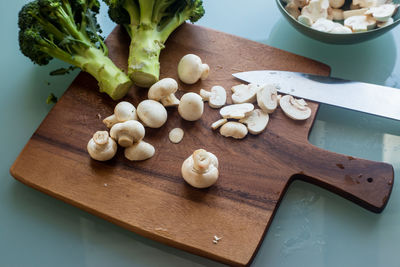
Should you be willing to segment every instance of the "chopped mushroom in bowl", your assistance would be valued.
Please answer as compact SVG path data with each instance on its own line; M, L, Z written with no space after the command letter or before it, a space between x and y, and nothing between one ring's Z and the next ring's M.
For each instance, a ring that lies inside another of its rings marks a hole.
M400 23L400 13L399 8L400 0L276 0L277 6L283 15L295 29L307 36L322 42L336 44L353 44L373 39L389 31Z

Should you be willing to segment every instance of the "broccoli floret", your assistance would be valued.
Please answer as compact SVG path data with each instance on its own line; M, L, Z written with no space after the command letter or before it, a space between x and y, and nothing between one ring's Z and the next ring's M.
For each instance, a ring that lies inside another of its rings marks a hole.
M109 7L109 15L112 20L118 24L124 26L131 38L130 51L128 61L128 73L136 85L143 87L149 87L153 84L158 81L160 69L159 56L169 35L179 26L187 20L195 22L201 18L205 12L203 6L202 0L104 0Z
M53 58L57 58L77 67L78 67L94 76L98 82L100 91L106 93L115 100L122 98L128 91L132 84L128 76L114 64L108 56L108 50L101 36L99 35L101 31L96 19L100 6L99 0L36 0L26 4L20 11L18 19L19 30L19 43L21 52L35 63L39 65L47 65Z

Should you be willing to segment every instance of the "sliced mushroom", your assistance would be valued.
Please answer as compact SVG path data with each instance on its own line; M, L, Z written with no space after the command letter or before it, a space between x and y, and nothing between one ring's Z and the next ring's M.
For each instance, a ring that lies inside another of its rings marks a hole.
M343 12L345 12L341 9L331 9L331 11L332 19L338 21L344 20L344 17Z
M305 15L301 15L297 18L298 20L298 21L304 25L309 26L307 27L312 27L310 26L314 23L313 22L311 18Z
M385 22L389 20L393 15L395 13L398 6L399 5L391 4L386 4L376 7L372 7L364 14L370 14L379 22Z
M180 101L176 98L175 93L178 89L178 84L174 79L170 78L164 78L151 86L148 92L148 98L152 100L159 101L166 107L173 106L178 106Z
M247 125L247 128L250 133L256 135L260 134L261 132L265 130L269 121L269 117L268 113L260 109L254 109L249 115L244 118L239 120L240 123L243 123Z
M293 2L288 3L285 7L285 10L293 17L296 19L300 16L301 13L299 9L299 6L295 5L297 4Z
M285 114L290 118L294 120L304 120L308 119L311 115L311 110L308 106L307 108L307 103L302 99L297 99L290 95L284 95L280 100L280 106Z
M368 10L368 8L361 8L363 9L359 9L349 10L343 11L343 18L344 20L350 17L357 16L361 16L365 14Z
M155 148L150 144L142 140L138 142L133 144L132 146L125 148L124 154L127 159L133 161L139 161L146 160L152 157L155 153Z
M137 111L138 116L145 126L152 128L159 128L163 126L167 120L167 112L164 106L158 102L153 100L145 100L138 104Z
M228 137L232 137L236 139L242 139L247 136L248 131L247 127L244 124L237 122L230 121L226 123L222 125L222 126L220 129L220 134L223 136Z
M334 28L329 32L332 33L344 34L347 33L352 33L352 30L349 28L339 23L335 23Z
M169 140L173 143L177 144L181 142L184 136L184 132L183 129L179 128L173 128L169 133Z
M195 93L191 92L184 94L181 98L181 100L179 105L178 110L179 113L182 118L188 121L194 121L199 120L202 116L204 109L204 104L202 99L200 95L199 95Z
M183 162L181 169L182 176L187 183L196 188L206 188L211 186L216 183L219 175L218 168L218 161L217 157L213 154L203 149L198 149Z
M256 95L259 88L259 86L255 84L251 84L245 85L246 84L242 84L234 86L231 89L233 93L232 95L232 99L233 103L237 104L248 103L252 103L256 101Z
M329 2L325 3L327 2L323 0L311 0L308 5L302 8L301 13L301 15L304 15L308 17L314 22L316 21L320 18L327 18L328 16L328 12Z
M383 3L387 0L381 1L383 0L353 0L352 3L353 5L358 6L362 8L367 8L374 7L378 5L385 4Z
M118 142L119 145L123 147L128 147L142 139L145 135L145 129L143 125L139 122L135 120L130 120L125 122L116 124L111 128L110 133L111 137Z
M277 107L278 105L278 96L277 89L275 86L271 85L264 85L257 93L257 103L260 108L264 111L268 113L273 113Z
M200 90L200 95L204 101L208 101L211 108L219 108L225 105L226 103L227 96L226 91L222 86L213 86L210 92L203 89Z
M117 145L115 141L111 138L110 139L109 135L107 131L97 131L90 140L87 145L87 150L91 158L92 158L99 161L105 161L109 160L114 157L117 151Z
M224 118L239 119L243 118L254 109L254 105L250 103L242 103L244 104L239 104L229 105L224 107L220 109L220 115Z
M229 121L226 119L221 119L217 121L214 122L214 124L213 122L211 126L212 130L216 130L217 129Z
M312 28L319 31L325 32L329 32L333 30L335 26L335 23L330 20L323 18L321 18L317 20L311 27Z
M115 124L120 122L124 122L130 120L137 120L138 118L136 113L136 109L131 103L124 101L122 101L115 106L113 115L109 116L103 120L103 122L106 126L106 127L110 128Z
M350 28L354 32L360 32L370 30L376 27L376 20L370 17L364 16L366 15L362 15L360 16L353 16L348 18L344 20L344 24L345 26Z
M345 1L346 0L329 0L329 3L331 7L336 9L340 8L344 5Z
M387 26L388 26L394 23L394 19L392 18L389 19L389 20L385 22L381 22L377 23L377 27L380 28Z

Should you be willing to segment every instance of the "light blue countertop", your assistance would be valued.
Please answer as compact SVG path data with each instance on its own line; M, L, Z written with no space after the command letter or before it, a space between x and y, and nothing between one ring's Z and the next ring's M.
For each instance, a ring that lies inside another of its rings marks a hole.
M0 3L0 18L2 55L0 65L1 88L0 95L1 150L0 157L0 266L86 266L91 267L114 266L223 266L218 263L146 239L19 183L9 175L9 168L33 133L52 107L44 102L50 92L60 97L79 71L65 76L49 76L49 72L66 64L56 60L44 67L35 66L19 52L17 37L17 13L26 0L4 1ZM371 213L344 199L315 186L301 182L294 182L286 194L252 266L344 266L383 267L400 266L400 194L399 190L400 160L400 122L393 121L342 109L322 105L318 113L316 122L310 136L310 142L325 149L357 157L391 163L395 168L395 182L392 194L386 209L380 214ZM198 24L251 39L323 62L331 66L333 76L391 86L400 88L400 59L397 48L400 44L400 27L375 40L355 45L329 45L314 41L297 33L281 16L274 2L270 0L250 0L245 2L237 0L205 0L206 15ZM99 22L107 35L115 25L107 18L106 8L102 7Z

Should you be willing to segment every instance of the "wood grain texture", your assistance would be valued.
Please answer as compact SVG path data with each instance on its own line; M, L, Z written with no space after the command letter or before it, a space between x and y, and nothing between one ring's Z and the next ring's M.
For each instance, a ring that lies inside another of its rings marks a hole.
M86 144L94 132L106 129L101 119L111 114L116 103L97 91L96 81L86 73L81 73L50 112L25 147L11 168L12 175L21 182L144 236L193 253L232 265L248 265L254 256L269 226L289 183L295 179L302 179L324 187L374 212L380 212L386 204L393 185L393 169L391 165L354 158L325 151L310 144L307 139L319 104L311 103L312 117L304 122L296 122L288 119L279 108L271 117L267 130L258 136L249 135L243 141L225 138L210 129L211 123L219 119L218 111L205 106L205 112L202 119L196 122L186 122L179 117L176 108L168 108L169 119L161 129L146 129L146 140L156 147L155 157L143 162L131 162L123 157L123 150L119 149L116 157L109 162L101 163L90 159L86 151ZM230 75L234 72L267 69L298 71L324 75L329 75L329 68L320 63L258 43L205 28L187 24L180 27L170 38L161 56L161 77L177 78L177 65L181 57L188 53L195 53L210 65L212 71L208 79L191 86L180 83L179 96L188 91L198 92L202 88L209 89L214 85L222 85L230 92L231 86L241 83ZM180 171L181 163L197 148L204 148L218 156L220 163L220 177L217 183L209 189L199 190L188 186L181 177ZM129 41L127 34L117 26L107 41L111 58L122 68L126 67ZM186 132L183 141L176 145L168 141L168 132L175 127L181 127ZM146 98L147 90L134 87L125 99L136 104ZM214 235L224 238L217 244L212 243Z

